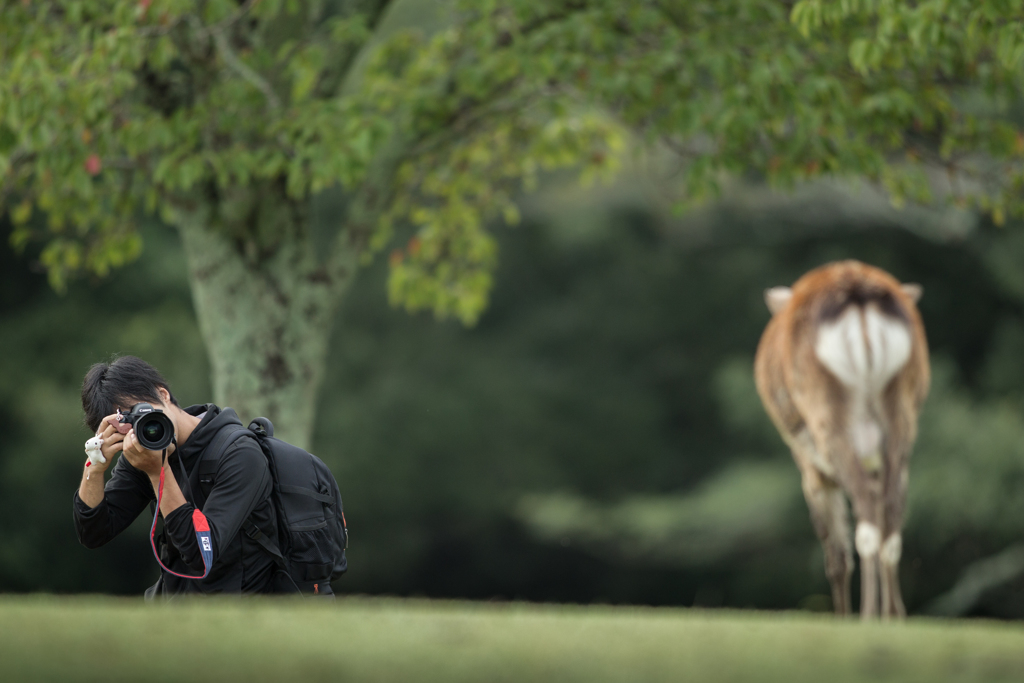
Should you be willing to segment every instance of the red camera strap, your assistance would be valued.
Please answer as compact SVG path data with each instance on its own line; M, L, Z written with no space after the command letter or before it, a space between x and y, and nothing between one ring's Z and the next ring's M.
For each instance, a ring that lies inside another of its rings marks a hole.
M165 479L166 459L166 449L164 449L162 459L157 496L157 506L151 530L151 545L155 558L163 570L170 574L178 577L197 580L205 578L209 573L213 561L212 544L212 537L208 521L203 513L198 509L193 509L192 520L199 548L204 562L205 570L201 576L194 576L177 573L167 567L161 560L155 542L155 532L160 512L160 506Z

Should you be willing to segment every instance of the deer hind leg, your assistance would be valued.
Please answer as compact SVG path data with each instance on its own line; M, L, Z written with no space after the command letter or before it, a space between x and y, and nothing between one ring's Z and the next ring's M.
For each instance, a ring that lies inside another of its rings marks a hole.
M882 527L883 509L880 493L881 485L880 477L859 472L855 484L851 489L851 497L858 522L855 533L855 545L860 558L861 578L861 617L866 620L878 617L880 609L880 570L879 555L883 545Z
M848 616L851 611L850 580L853 569L853 553L851 545L851 534L845 497L840 488L812 467L804 467L802 474L802 487L810 512L813 525L823 548L826 575L831 587L834 610L838 616Z
M883 489L882 460L877 456L864 458L849 437L847 429L835 430L825 421L810 425L816 429L816 442L827 444L823 451L828 453L830 463L834 464L836 479L850 499L857 522L854 537L854 544L860 559L861 575L861 618L866 619L876 618L880 612L879 580L879 554L884 539L882 535L882 522L884 515L882 493Z
M906 617L906 612L901 593L899 581L899 560L902 549L901 533L897 531L889 535L883 543L879 556L881 569L882 601L881 609L883 619L897 618L901 619Z
M866 619L871 619L879 615L879 564L878 557L881 546L881 532L878 524L873 521L865 521L862 517L858 522L855 537L855 541L861 564L861 618Z
M882 494L883 483L881 467L867 465L840 439L831 441L833 460L836 464L837 478L850 499L857 522L854 538L854 544L860 559L861 579L861 618L866 619L876 618L880 611L880 570L879 555L883 545L883 528L884 510Z
M884 522L883 528L885 537L880 550L879 557L881 567L882 593L881 613L883 618L904 618L906 614L899 583L899 564L902 551L902 542L901 531L907 480L907 469L904 465L895 468L887 479L885 495Z

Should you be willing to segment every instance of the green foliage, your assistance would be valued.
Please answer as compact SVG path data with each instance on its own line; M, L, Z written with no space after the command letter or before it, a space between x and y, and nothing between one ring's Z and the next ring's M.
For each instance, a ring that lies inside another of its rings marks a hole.
M896 202L930 200L933 191L926 172L940 169L955 181L941 189L991 209L998 223L1009 208L1017 214L1024 208L1019 199L1024 138L1007 110L1021 101L1024 45L1016 4L1001 2L936 2L915 3L806 1L795 4L790 17L786 4L764 0L658 3L635 0L631 2L557 3L503 3L480 10L478 22L507 13L505 22L490 21L495 36L506 30L524 43L520 58L523 72L571 89L593 103L613 109L625 123L680 154L687 202L714 195L725 178L755 171L781 187L823 174L861 176L884 184ZM541 26L535 39L522 27Z
M386 42L368 66L365 84L367 95L396 126L403 141L402 158L389 182L390 204L383 212L370 246L379 250L392 240L394 227L409 223L416 234L406 244L390 253L389 299L411 310L432 309L440 318L453 313L466 323L474 323L487 304L496 258L495 242L485 226L498 215L509 224L517 224L519 212L512 197L516 191L534 189L543 173L566 167L579 167L584 184L613 174L624 146L624 130L608 117L575 105L530 72L530 63L522 61L524 45L494 42L491 23L466 20L425 41L417 32L405 32Z
M342 65L350 63L368 35L367 23L376 18L380 3L367 3L338 12L331 3L229 2L97 2L3 3L0 52L0 203L15 197L13 244L24 245L35 231L43 234L48 245L42 257L55 288L63 289L68 276L80 271L103 274L137 255L139 248L136 226L141 211L158 212L173 223L175 207L187 206L201 196L230 196L237 188L280 182L290 199L300 199L334 184L354 185L364 174L374 147L387 133L387 121L366 115L359 99L339 95ZM45 213L45 221L28 221L33 203Z
M889 133L878 127L874 139L883 143L883 152L905 152L906 161L887 170L888 177L911 168L943 171L950 179L944 189L962 203L971 202L990 212L995 223L1002 224L1008 213L1019 217L1024 211L1022 200L1024 143L1020 113L1024 80L1024 28L1018 3L999 0L931 0L915 3L881 2L874 0L831 2L803 0L794 6L791 17L806 38L833 41L846 49L857 79L844 90L864 112L888 121ZM893 177L886 183L900 193L899 183ZM928 199L927 187L922 187L921 199Z
M417 226L416 246L393 258L392 299L412 309L427 308L473 323L485 306L496 259L494 244L482 225L494 214L515 222L510 180L536 183L537 172L593 158L587 169L614 167L610 157L622 144L608 121L583 111L557 119L524 106L519 93L502 94L515 74L514 53L499 53L480 71L471 62L473 45L459 44L451 32L429 43L413 34L400 34L369 60L360 59L388 2L208 2L199 6L170 0L143 3L107 1L88 3L5 3L0 44L0 204L12 201L13 245L23 246L36 234L47 242L42 258L55 289L64 290L68 276L84 271L102 275L139 254L137 219L144 210L175 224L178 210L213 199L216 206L251 188L283 187L279 201L301 203L335 185L353 196L371 179L379 207L369 225L351 226L349 241L379 250L389 243L395 222ZM233 235L265 247L267 238L243 223L226 207L215 215L211 229L228 222ZM403 162L380 178L371 178L370 166L395 147ZM452 71L446 59L461 60L466 68ZM46 217L30 221L34 204ZM500 81L482 81L498 69Z
M974 402L956 394L950 385L954 372L948 365L940 363L935 369L935 395L922 415L919 454L914 463L915 485L912 490L909 523L923 543L937 549L960 538L994 539L997 543L1009 544L1024 538L1024 503L1018 493L1024 480L1024 430L1017 402L995 400Z
M377 36L385 2L207 2L200 6L168 0L140 3L99 0L87 3L6 3L0 43L0 178L18 230L11 239L23 245L34 230L46 235L45 263L57 288L76 270L104 273L138 254L135 220L140 210L156 210L174 221L173 208L196 194L226 196L237 188L279 182L289 200L299 201L333 186L374 196L372 214L351 228L369 255L390 245L396 230L403 234L391 256L390 299L396 304L474 322L486 305L497 260L488 220L500 215L515 223L514 192L535 186L544 171L575 166L586 183L618 169L627 134L678 156L680 206L714 197L729 180L752 172L783 188L822 175L861 176L883 185L897 204L947 196L990 212L996 224L1023 211L1024 137L1019 126L1024 45L1015 3L936 0L919 3L805 0L794 5L768 0L703 2L494 0L465 2L453 23L430 38L415 30ZM29 220L34 204L46 217Z
M435 152L424 151L402 166L398 178L409 191L399 194L384 219L386 225L407 215L417 227L416 235L404 249L392 251L389 290L392 303L403 303L409 310L432 308L440 316L453 312L465 322L474 322L485 307L496 260L495 242L483 225L498 211L509 225L518 222L519 213L510 192L520 180L527 189L537 186L539 173L574 164L589 151L595 161L585 166L584 179L588 173L609 173L615 169L614 155L622 149L621 135L611 121L589 113L551 120L528 110L520 114L506 113L501 121L481 134L460 136L456 125L451 139Z
M724 2L651 2L647 0L537 3L526 0L463 2L461 19L417 51L406 36L389 46L408 60L398 69L393 91L410 118L408 127L420 142L412 146L399 174L395 205L383 225L406 216L421 230L407 248L392 253L391 300L415 308L433 306L440 315L454 309L467 321L485 301L493 259L490 239L480 229L484 218L511 207L505 188L515 181L532 188L538 169L582 165L584 179L614 171L626 130L653 148L671 151L679 160L678 204L683 207L718 195L724 183L754 173L775 187L787 187L823 175L864 177L884 187L896 205L947 198L988 211L997 224L1024 211L1020 190L1024 180L1024 136L1018 122L1024 76L1024 39L1013 3L929 2L916 4L806 1L793 6L769 0L728 0ZM580 112L605 112L600 118L581 119ZM573 136L552 135L552 131L575 131Z
M794 475L793 464L781 460L774 462L753 462L733 464L690 494L681 496L632 496L612 506L600 507L578 496L559 494L525 496L520 503L519 515L538 537L551 542L572 541L599 553L613 552L626 561L689 566L721 562L740 552L753 553L784 541L791 528L792 513L802 505L798 477Z

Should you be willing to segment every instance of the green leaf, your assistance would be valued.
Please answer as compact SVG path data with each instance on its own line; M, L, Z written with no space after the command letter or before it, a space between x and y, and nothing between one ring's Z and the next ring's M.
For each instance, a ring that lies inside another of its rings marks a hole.
M24 200L17 205L11 212L11 220L16 225L23 225L28 222L32 215L33 205L30 200Z

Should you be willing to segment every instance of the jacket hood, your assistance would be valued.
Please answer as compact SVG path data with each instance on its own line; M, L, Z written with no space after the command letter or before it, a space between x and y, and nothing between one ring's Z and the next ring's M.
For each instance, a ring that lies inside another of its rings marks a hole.
M210 444L219 430L227 425L243 426L235 411L231 408L222 409L212 403L191 405L183 410L191 416L203 415L202 419L184 443L178 445L176 452L186 467L190 472L192 466Z

